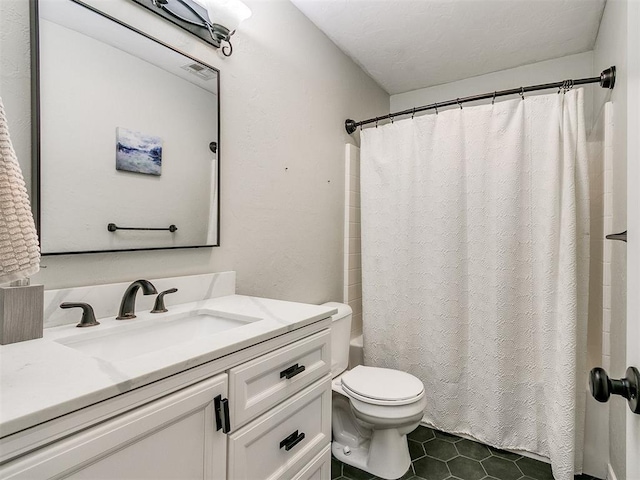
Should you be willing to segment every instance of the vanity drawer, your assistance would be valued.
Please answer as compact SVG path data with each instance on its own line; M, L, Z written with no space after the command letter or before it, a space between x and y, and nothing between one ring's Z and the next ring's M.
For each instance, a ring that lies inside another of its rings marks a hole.
M331 445L327 445L323 451L315 457L316 458L291 480L327 480L331 478Z
M229 445L228 477L236 480L291 479L313 461L318 454L330 444L331 436L331 400L330 375L327 376L241 429L229 436Z
M305 338L229 370L229 395L233 400L230 412L232 432L233 431L330 372L331 361L330 342L330 330L327 329Z

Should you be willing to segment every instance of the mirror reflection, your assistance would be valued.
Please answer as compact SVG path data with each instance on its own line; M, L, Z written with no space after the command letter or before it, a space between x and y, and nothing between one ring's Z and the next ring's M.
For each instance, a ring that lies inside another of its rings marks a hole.
M42 253L51 254L211 246L219 245L218 169L219 105L219 72L202 62L185 55L87 7L70 0L40 0L38 25L39 39L40 86L39 90L40 156L36 161L40 184L38 212Z

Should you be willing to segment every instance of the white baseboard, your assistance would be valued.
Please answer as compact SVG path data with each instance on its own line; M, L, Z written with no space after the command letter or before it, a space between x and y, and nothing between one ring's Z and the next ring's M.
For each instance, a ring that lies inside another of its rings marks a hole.
M617 480L616 474L615 473L613 469L611 464L607 464L607 469L606 480Z

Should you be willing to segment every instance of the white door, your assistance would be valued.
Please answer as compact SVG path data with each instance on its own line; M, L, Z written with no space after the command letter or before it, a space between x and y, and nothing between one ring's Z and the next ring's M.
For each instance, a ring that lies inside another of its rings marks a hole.
M628 6L628 119L627 139L628 197L627 219L629 232L627 249L627 364L640 369L640 28L640 1L629 1ZM626 437L627 480L640 480L640 415L635 415L627 408Z

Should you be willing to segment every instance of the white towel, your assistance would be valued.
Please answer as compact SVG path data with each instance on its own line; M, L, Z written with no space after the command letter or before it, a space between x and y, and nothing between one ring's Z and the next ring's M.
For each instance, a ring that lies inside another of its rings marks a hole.
M0 284L22 279L38 272L39 268L40 257L37 234L30 206L29 198L23 176L11 142L3 104L0 97Z

